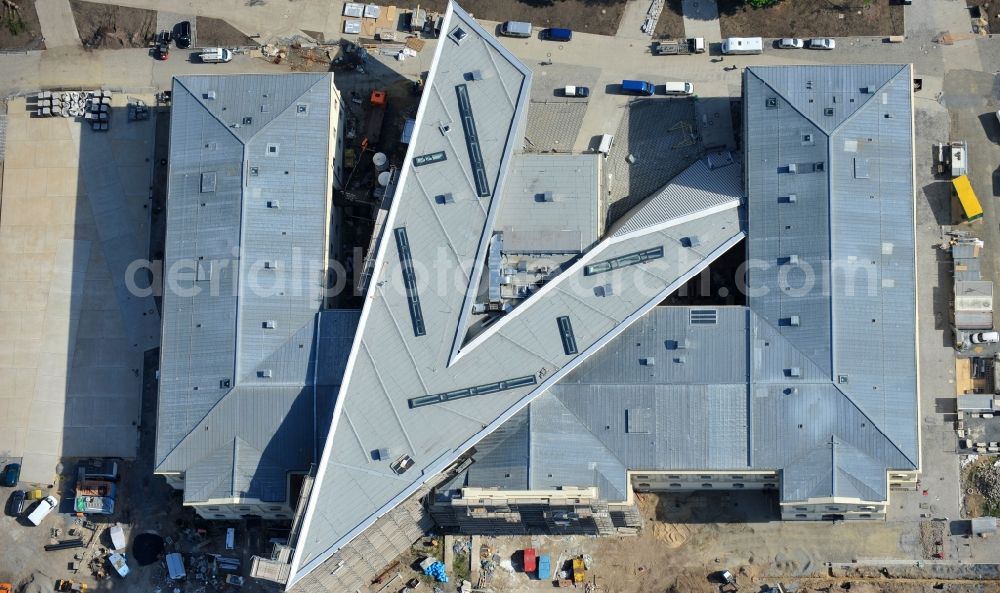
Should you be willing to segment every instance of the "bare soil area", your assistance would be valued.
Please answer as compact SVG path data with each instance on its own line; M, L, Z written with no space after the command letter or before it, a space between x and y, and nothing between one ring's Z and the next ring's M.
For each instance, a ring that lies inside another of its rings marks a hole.
M199 16L196 17L197 45L201 47L242 47L258 45L255 41L224 20L220 19Z
M625 0L464 0L461 4L463 9L479 19L504 22L509 20L526 21L537 27L563 27L582 32L605 35L614 35L617 31L618 25L625 8ZM443 13L447 4L447 0L397 0L394 4L401 9L413 9L418 6L429 11L437 11Z
M70 0L70 4L81 41L85 47L93 49L117 49L147 47L153 40L156 34L156 11L113 5L98 4L81 0Z
M681 38L685 37L685 32L683 19L682 0L666 0L654 31L654 38Z
M903 17L903 7L892 0L787 0L766 8L753 8L747 5L744 0L718 0L722 37L739 36L758 36L767 38L828 36L835 37L900 35L904 34Z
M0 49L7 50L39 50L45 48L34 0L15 0L8 2L4 2L0 11Z
M996 0L966 0L968 6L970 10L970 19L982 19L986 27L985 33L993 32L994 29L1000 30L1000 1Z

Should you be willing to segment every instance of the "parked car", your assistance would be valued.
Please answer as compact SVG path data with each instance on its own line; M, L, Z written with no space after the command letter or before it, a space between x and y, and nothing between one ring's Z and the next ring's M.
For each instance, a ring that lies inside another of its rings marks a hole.
M564 89L564 96L569 97L588 97L590 93L589 87L581 86L566 86Z
M810 49L831 50L835 49L835 40L831 38L815 38L809 40L808 48Z
M51 496L47 496L40 501L28 516L28 521L36 526L40 525L43 519L58 506L59 502L58 498Z
M188 48L191 44L191 23L188 21L183 21L175 25L173 33L173 37L177 47L180 48Z
M231 61L233 57L233 54L231 50L223 48L213 47L215 48L205 48L199 56L200 61L203 63L225 63Z
M778 44L778 48L783 49L800 49L804 47L804 40L797 38L784 38L779 40Z
M511 37L526 38L530 37L532 33L532 26L530 22L514 21L507 21L501 25L500 31L502 35Z
M1000 332L994 331L987 332L978 332L970 335L970 341L977 344L988 343L996 343L1000 342Z
M10 516L19 516L23 510L25 499L25 492L22 490L15 490L11 495L8 501L7 511Z
M572 38L572 32L570 29L562 28L546 28L541 33L541 38L546 40L562 42L569 42Z
M664 84L664 95L691 95L694 93L693 84L685 81L669 81Z
M17 463L12 463L7 465L6 465L3 471L1 484L5 487L13 487L18 484L21 466Z

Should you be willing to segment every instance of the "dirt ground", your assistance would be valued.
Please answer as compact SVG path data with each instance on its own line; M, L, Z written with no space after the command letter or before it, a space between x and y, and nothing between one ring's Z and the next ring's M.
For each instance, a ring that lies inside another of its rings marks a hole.
M1000 476L1000 469L993 465L999 461L996 456L982 455L976 460L963 467L961 473L963 499L962 503L963 517L968 518L987 516L997 516L1000 512L1000 490L994 490L992 497L983 491L992 474L994 484L998 480L997 476Z
M78 0L70 0L70 4L81 41L85 47L95 49L115 49L145 47L152 42L156 34L156 11L120 6L99 4Z
M654 31L654 38L681 38L685 36L682 7L682 0L666 0Z
M902 35L904 31L903 20L903 6L891 0L787 0L770 7L757 9L747 6L744 0L718 0L722 37L739 36L759 36L767 38L828 36L834 37Z
M224 20L206 17L198 16L196 22L197 37L196 42L199 47L242 47L259 45L254 41Z
M984 19L990 32L1000 26L1000 1L996 0L966 0L968 7L973 10L969 17L974 17L975 9L979 9L979 18Z
M605 35L615 35L626 4L623 0L464 0L461 7L477 18L501 22L510 20L527 21L538 27L563 27L582 32ZM443 13L447 4L447 0L397 0L394 4L401 9L412 9L419 6L429 11L437 11Z
M34 0L17 0L11 5L4 3L0 12L0 50L40 50L45 48Z

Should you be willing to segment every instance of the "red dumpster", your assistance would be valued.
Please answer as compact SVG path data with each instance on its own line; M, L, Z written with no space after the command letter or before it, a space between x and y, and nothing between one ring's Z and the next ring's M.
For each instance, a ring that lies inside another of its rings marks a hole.
M523 568L524 572L533 572L537 569L536 560L537 560L536 551L534 548L528 548L523 550Z

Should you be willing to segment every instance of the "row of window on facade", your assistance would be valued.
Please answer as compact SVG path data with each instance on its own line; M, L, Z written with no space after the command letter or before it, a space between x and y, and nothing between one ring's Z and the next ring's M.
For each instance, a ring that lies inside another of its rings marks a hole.
M746 487L744 483L733 483L729 485L737 489ZM776 487L776 483L765 483L761 486L766 489ZM680 483L670 483L667 487L674 488L680 488L684 486ZM706 489L715 487L712 483L702 483L701 487ZM647 488L651 487L650 483L639 483L637 487L643 488Z

